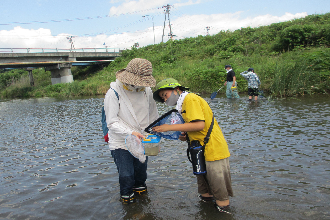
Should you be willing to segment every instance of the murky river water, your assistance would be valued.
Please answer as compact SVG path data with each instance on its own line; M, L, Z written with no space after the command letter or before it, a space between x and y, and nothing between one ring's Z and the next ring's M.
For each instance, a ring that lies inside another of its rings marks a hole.
M196 180L192 172L191 164L186 157L186 144L179 141L163 141L159 156L149 157L148 170L148 194L138 197L136 204L124 205L119 201L119 187L117 170L109 151L103 140L100 119L100 110L103 98L94 98L70 100L60 100L48 98L0 102L0 219L227 219L330 219L329 203L330 199L330 159L329 155L330 135L330 96L315 96L295 99L271 100L264 99L256 103L248 103L247 98L231 101L221 97L212 100L206 98L214 112L228 142L231 154L230 160L234 195L231 199L231 215L218 213L212 204L199 201ZM160 114L169 109L159 105Z

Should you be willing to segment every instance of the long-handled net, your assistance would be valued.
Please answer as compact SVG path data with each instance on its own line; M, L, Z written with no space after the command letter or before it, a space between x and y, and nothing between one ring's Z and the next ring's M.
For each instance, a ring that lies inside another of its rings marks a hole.
M154 132L152 129L153 127L158 126L165 124L170 124L168 125L175 124L182 124L185 122L184 121L180 113L175 109L173 109L159 117L159 118L149 125L145 130L148 133L160 136L161 137L168 139L177 140L181 134L181 132L180 131L176 131L158 132Z
M210 98L213 99L217 96L217 94L223 87L220 88L220 89L216 91L211 94Z

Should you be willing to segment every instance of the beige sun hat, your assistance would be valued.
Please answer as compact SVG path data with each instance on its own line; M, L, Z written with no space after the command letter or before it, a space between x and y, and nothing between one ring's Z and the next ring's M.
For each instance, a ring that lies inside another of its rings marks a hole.
M130 61L125 69L119 70L116 74L116 78L120 81L131 85L140 86L153 87L156 85L156 81L152 75L152 66L151 62L145 59L137 58L135 58Z

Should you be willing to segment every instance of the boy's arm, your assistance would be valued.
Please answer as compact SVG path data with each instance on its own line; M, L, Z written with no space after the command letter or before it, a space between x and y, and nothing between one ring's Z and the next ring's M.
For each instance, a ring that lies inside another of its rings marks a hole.
M199 131L203 130L205 126L205 122L203 121L193 121L195 122L191 122L182 124L174 124L172 125L164 124L160 126L156 126L152 128L153 131L158 132L175 131L189 132L194 131Z
M247 79L248 79L248 75L249 75L247 71L243 71L245 72L241 72L240 75Z

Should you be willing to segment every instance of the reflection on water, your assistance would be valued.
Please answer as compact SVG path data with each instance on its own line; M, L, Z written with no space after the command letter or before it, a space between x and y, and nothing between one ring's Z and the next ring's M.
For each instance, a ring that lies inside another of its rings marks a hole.
M192 173L192 168L186 157L186 144L179 141L163 141L159 156L149 157L148 178L148 194L137 198L137 203L123 206L119 200L119 188L117 171L109 150L103 141L100 119L103 98L94 98L71 100L59 100L48 98L0 102L0 132L1 136L0 147L0 218L10 219L189 219L330 219L328 204L330 197L329 165L330 103L328 96L320 97L316 96L296 99L272 100L262 99L257 102L248 102L243 98L236 100L228 100L223 97L212 100L206 98L215 114L229 145L231 154L230 158L234 196L231 200L232 216L218 213L211 203L205 203L198 200L196 180ZM159 104L160 113L166 112L169 108Z

